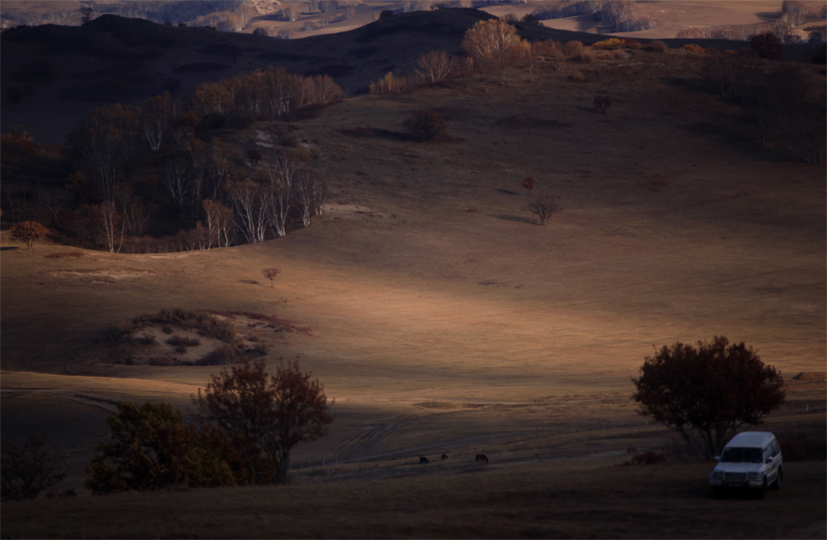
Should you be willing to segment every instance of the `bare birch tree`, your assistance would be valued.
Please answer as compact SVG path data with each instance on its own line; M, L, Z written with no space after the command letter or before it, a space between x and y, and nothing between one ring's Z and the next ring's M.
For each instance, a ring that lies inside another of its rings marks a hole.
M180 160L177 160L167 163L161 172L161 178L162 182L167 188L176 208L180 213L182 220L184 217L184 209L185 205L192 181L192 177L189 172L186 163Z
M248 243L255 243L265 240L268 225L272 220L271 214L273 202L268 189L249 178L242 181L233 182L229 186L229 193L235 210L237 226Z
M433 83L441 81L445 79L451 74L454 69L454 59L444 51L432 51L419 57L417 61L417 73L425 82Z

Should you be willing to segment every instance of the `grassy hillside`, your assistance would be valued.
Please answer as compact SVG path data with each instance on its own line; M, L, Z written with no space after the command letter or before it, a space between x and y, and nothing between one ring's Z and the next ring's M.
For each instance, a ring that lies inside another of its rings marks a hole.
M3 506L3 536L200 536L307 536L685 536L691 526L695 536L793 537L824 517L823 461L791 469L790 489L761 502L733 500L733 509L764 509L733 525L731 509L706 498L706 464L635 469L599 467L625 460L626 448L661 449L670 446L668 433L635 415L629 396L643 358L661 345L722 335L750 344L788 379L801 371L823 371L825 356L825 192L823 166L809 164L784 143L758 147L751 122L737 103L720 98L702 78L703 58L690 52L634 52L589 63L546 64L502 87L473 77L399 96L365 96L325 108L317 117L290 122L296 137L316 142L323 150L317 165L330 178L331 194L323 214L308 228L256 245L174 254L124 255L85 251L81 257L46 258L75 248L46 243L29 252L3 238L2 291L3 405L3 437L12 440L41 424L79 465L90 458L95 438L106 436L102 418L118 399L169 401L182 409L216 367L122 365L101 338L109 328L138 315L170 307L256 312L286 318L313 333L268 333L268 360L297 359L324 383L337 415L329 437L296 451L296 486L49 501ZM770 429L823 439L823 416L803 413L825 408L822 380L791 387L790 403L771 420ZM451 139L426 145L401 136L403 121L420 109L444 114ZM520 183L528 175L538 179L535 195L556 194L562 206L546 228L537 224ZM421 478L366 481L366 477L418 474L412 459L457 454ZM86 420L89 431L57 429L51 412L56 406ZM563 473L560 457L587 456L584 473ZM492 456L493 471L474 473L473 454ZM605 115L592 108L593 97L610 92L613 103ZM273 265L283 269L273 290L260 271ZM305 510L300 514L278 510L289 499ZM242 511L228 501L267 500ZM135 509L167 518L133 517ZM72 479L78 487L83 473L75 468ZM254 141L254 129L236 137ZM586 519L600 509L605 520ZM330 462L343 468L329 475Z

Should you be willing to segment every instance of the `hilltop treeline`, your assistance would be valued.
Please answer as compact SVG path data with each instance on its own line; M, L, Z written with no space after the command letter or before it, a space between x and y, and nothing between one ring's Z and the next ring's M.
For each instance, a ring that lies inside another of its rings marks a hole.
M226 31L241 31L251 19L261 14L252 3L230 0L198 0L178 1L153 0L149 1L89 2L81 9L66 9L47 11L38 10L36 5L28 8L18 6L3 11L3 29L22 25L33 26L44 24L79 25L100 15L107 14L117 15L122 17L143 19L162 24L187 24L195 26L209 26Z
M630 0L561 0L554 2L548 3L534 10L533 15L538 19L555 19L583 15L592 15L595 22L605 25L608 32L631 32L657 28L658 24L655 19L641 15L635 2Z
M85 246L116 252L157 252L212 248L259 241L286 234L294 226L309 226L312 215L320 215L326 186L311 164L320 152L318 147L297 142L284 123L272 122L268 131L261 134L260 143L233 144L225 140L231 131L248 127L256 120L277 120L311 104L324 104L343 96L342 90L327 76L303 77L279 68L270 68L198 86L193 94L179 101L167 93L146 100L136 106L108 105L96 109L76 125L69 138L71 173L64 186L34 193L3 193L13 220L19 221L37 213L45 215L55 229ZM16 151L16 158L31 156L37 151L23 133L4 136L4 150Z

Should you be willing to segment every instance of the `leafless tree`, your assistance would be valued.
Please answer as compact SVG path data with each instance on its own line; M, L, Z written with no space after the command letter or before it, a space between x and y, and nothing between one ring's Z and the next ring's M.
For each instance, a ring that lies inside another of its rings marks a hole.
M271 283L271 288L274 288L274 280L281 272L280 268L267 268L262 271L265 278L269 279Z
M166 134L173 127L177 109L177 103L172 98L169 93L165 92L164 94L147 99L141 106L141 128L144 136L153 151L158 151Z
M99 216L101 221L101 229L103 232L107 247L110 253L114 253L119 252L123 242L125 231L125 223L117 209L115 201L105 201L100 206Z
M137 110L117 104L104 106L94 110L77 125L70 136L70 145L81 155L87 177L94 180L100 189L102 199L106 201L114 201L117 195L118 187L134 155L139 127L139 116Z
M310 225L310 221L312 214L321 215L321 207L326 195L326 190L323 184L315 172L306 168L302 168L294 175L293 190L293 198L302 220L303 225L306 227Z
M242 181L229 183L229 193L236 215L236 224L248 243L260 242L265 240L269 222L271 221L271 210L273 202L268 189L262 184L249 179Z
M419 57L417 61L417 73L425 82L433 83L441 81L445 79L450 75L454 68L454 59L444 51L432 51Z
M303 164L288 151L276 151L272 159L265 166L270 182L268 188L268 197L271 202L270 213L270 224L277 236L284 236L286 232L286 221L290 210L293 187L296 181L296 177L303 168Z
M52 221L55 226L60 226L60 217L61 211L69 205L73 199L72 195L67 191L60 189L54 189L52 190L42 190L38 192L38 198L40 205L48 211L52 217Z
M167 163L161 171L161 180L168 190L175 206L179 211L182 219L184 216L184 211L185 205L190 189L192 181L192 177L186 163L181 160L175 160Z
M219 247L226 247L232 242L232 232L234 225L234 217L232 209L225 206L218 202L206 198L203 202L204 212L208 237L208 250L213 244Z
M559 207L558 198L554 196L543 196L529 200L528 207L531 212L537 216L542 226L547 226L548 223L553 214L558 211Z
M152 212L146 208L128 187L123 186L119 191L118 198L121 208L121 214L127 232L132 236L138 237L142 235L146 224Z

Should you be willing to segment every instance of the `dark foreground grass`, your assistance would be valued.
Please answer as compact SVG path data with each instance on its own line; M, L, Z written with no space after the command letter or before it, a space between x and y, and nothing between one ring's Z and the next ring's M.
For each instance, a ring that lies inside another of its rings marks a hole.
M2 504L2 538L170 538L354 538L440 537L515 538L792 538L821 534L825 518L825 462L788 463L782 491L770 491L763 500L737 495L713 500L705 478L712 464L701 463L599 468L567 472L565 460L540 464L481 468L478 473L444 476L429 474L415 477L278 486L194 490L181 492L137 493L103 497L86 496Z

